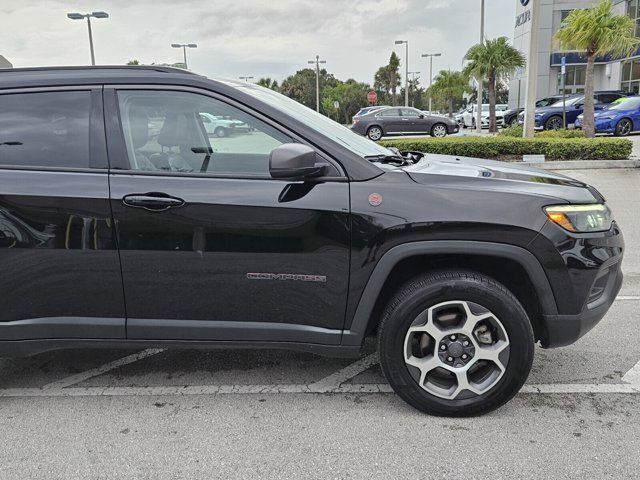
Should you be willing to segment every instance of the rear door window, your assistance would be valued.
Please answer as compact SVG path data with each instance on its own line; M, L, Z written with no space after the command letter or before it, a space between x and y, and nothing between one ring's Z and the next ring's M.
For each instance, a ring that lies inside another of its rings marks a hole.
M382 116L387 117L397 116L401 116L401 112L400 109L396 108L391 109L384 110L378 115Z
M0 166L88 168L90 159L90 140L91 91L57 91L0 95Z

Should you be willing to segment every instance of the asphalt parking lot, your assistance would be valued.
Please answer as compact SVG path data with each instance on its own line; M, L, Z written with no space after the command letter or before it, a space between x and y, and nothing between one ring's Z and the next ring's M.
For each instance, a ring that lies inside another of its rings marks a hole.
M637 462L640 449L640 244L640 170L611 169L563 172L595 185L605 194L624 232L627 245L624 288L605 319L591 333L572 346L556 350L537 349L532 374L522 393L503 408L482 418L456 419L428 417L414 410L390 392L377 364L372 345L368 345L364 357L358 361L329 359L293 352L237 350L213 351L67 351L48 353L25 359L0 360L0 479L28 479L321 478L344 479L369 478L637 478Z

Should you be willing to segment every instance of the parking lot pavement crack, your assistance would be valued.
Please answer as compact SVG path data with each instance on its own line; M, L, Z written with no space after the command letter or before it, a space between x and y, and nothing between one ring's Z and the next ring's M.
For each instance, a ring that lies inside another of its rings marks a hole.
M358 375L379 362L377 353L373 353L322 379L309 385L310 392L323 393L337 391L342 384Z
M138 361L163 352L166 349L150 348L105 364L100 366L65 378L48 384L42 387L43 390L48 390L64 388L77 384L115 369Z

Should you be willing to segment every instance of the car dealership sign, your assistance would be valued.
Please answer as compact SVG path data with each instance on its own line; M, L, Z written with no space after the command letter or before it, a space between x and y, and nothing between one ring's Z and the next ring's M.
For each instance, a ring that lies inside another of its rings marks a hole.
M523 25L531 20L531 10L527 10L521 14L516 17L516 21L515 28L519 27ZM525 0L520 0L524 2Z

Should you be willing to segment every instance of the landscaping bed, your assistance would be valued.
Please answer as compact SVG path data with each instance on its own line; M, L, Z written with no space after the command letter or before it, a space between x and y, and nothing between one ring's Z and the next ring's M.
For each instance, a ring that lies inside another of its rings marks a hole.
M495 159L510 161L521 161L523 155L545 155L546 160L621 160L628 159L632 151L632 143L629 139L617 138L569 138L547 137L522 138L505 136L489 137L470 137L420 138L407 138L379 141L384 147L395 147L402 151L414 151L438 154Z

